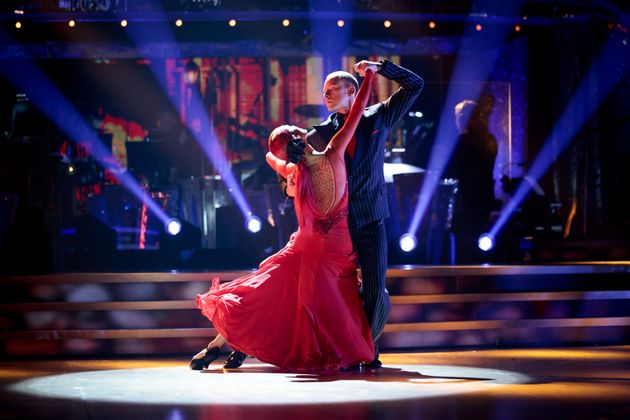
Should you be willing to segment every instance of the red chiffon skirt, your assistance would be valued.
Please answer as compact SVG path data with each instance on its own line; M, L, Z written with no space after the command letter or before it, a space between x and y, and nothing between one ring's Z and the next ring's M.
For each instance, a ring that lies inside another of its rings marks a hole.
M255 272L222 285L215 279L209 292L197 296L196 305L226 339L232 348L284 369L292 371L320 371L333 370L371 361L374 357L374 345L359 294L356 255L353 251L348 229L346 213L347 195L339 209L327 219L317 221L315 232L305 233L302 228L293 234L287 245L277 253L263 261Z

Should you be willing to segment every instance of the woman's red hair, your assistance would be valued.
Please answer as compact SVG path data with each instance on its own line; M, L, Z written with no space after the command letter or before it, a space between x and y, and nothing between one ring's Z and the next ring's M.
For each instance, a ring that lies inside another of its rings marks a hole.
M292 137L290 130L288 125L283 125L274 129L271 133L268 140L269 150L276 158L287 161L288 157L286 149L289 142Z

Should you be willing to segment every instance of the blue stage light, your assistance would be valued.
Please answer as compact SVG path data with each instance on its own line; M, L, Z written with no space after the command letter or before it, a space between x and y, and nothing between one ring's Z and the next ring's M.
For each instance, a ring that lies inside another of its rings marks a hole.
M428 209L429 205L442 177L444 171L459 139L459 132L450 119L453 112L453 106L463 98L477 100L484 86L484 82L490 74L509 35L509 30L507 26L494 31L482 31L481 23L467 28L462 40L451 78L436 134L436 139L432 148L426 170L433 175L425 177L419 193L419 198L407 231L413 233L417 232ZM524 1L516 0L508 4L506 11L517 12ZM419 118L414 112L413 117Z
M494 248L495 244L495 239L492 235L488 233L481 234L478 240L478 248L485 252L489 251Z
M399 244L400 248L405 252L409 252L413 251L416 247L417 245L417 241L416 237L412 234L410 233L406 233L400 237Z
M180 233L182 228L182 224L179 220L175 218L168 219L164 226L166 232L170 235L174 236Z
M220 139L214 130L214 121L210 118L200 91L190 88L190 102L187 106L187 113L199 116L199 127L192 126L187 122L190 132L201 148L205 156L220 176L241 212L247 224L251 210L244 193L238 181L230 169L230 164ZM151 47L144 28L132 24L128 29L128 34L139 50ZM155 60L148 66L165 93L170 89L166 84L166 79L161 75L163 71L159 60ZM178 45L171 28L164 24L158 24L153 29L154 33L158 33L163 39L168 40L174 45ZM186 70L189 84L194 84L200 75L199 69L192 60L187 60L190 64ZM176 50L175 55L178 59L184 59L181 50ZM174 98L169 96L175 108L179 109L180 105ZM237 20L232 19L235 26Z
M262 227L262 224L261 219L256 216L252 215L250 215L247 219L246 225L248 230L253 233L256 233L260 231Z
M88 145L91 156L105 168L110 167L113 159L112 150L103 143L89 122L84 120L82 115L60 90L37 65L35 61L24 59L19 66L6 66L0 67L0 74L10 82L30 100L33 105L53 123L66 134L69 139L75 143ZM151 199L144 189L128 170L116 175L122 185L132 193L140 202L145 203L151 212L164 222L168 221L168 216L163 210L158 203ZM51 102L55 104L54 109L50 107Z
M623 41L619 42L619 37L613 33L602 47L598 55L592 62L591 66L582 78L549 136L546 139L527 173L509 200L503 208L498 218L490 230L491 234L497 235L530 193L561 154L577 136L582 127L598 109L600 105L614 88L627 74L627 69L614 77L600 77L601 69L608 69L627 68L627 55L622 46ZM597 89L593 89L593 80L598 80Z

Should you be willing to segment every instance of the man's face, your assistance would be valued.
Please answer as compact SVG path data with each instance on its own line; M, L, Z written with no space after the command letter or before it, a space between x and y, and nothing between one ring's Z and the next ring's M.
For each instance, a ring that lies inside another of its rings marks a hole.
M324 84L323 91L323 95L326 107L329 112L335 112L348 113L354 99L354 87L346 82L333 79L329 79Z

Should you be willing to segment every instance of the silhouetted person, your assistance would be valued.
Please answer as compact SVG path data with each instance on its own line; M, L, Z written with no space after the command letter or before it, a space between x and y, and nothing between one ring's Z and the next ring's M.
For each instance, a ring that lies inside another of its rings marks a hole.
M458 142L444 172L444 177L457 179L459 183L453 220L453 231L455 235L456 247L456 263L461 264L486 262L477 244L478 236L489 229L489 217L491 212L495 207L494 184L493 171L497 154L497 142L495 138L488 130L488 119L491 111L492 101L486 101L483 106L471 100L463 100L454 107L455 121L459 133Z

